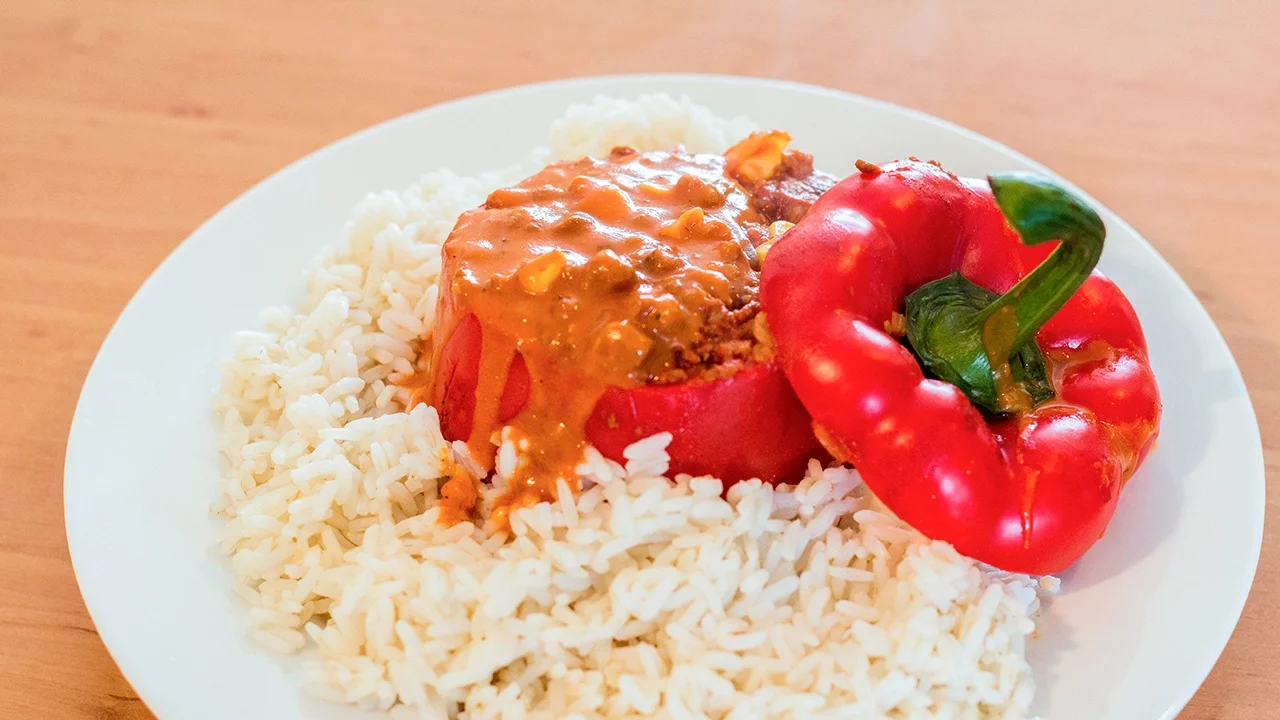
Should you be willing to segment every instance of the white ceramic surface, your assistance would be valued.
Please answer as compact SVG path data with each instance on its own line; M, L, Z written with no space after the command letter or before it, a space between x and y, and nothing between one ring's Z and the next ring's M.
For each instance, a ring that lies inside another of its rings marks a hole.
M364 714L307 700L300 694L295 665L259 652L245 639L246 609L231 593L231 575L211 546L217 521L208 514L218 474L209 404L233 331L255 326L260 307L297 301L304 268L321 247L338 239L350 208L370 190L406 187L427 170L445 166L467 173L509 165L545 139L548 126L568 105L603 93L624 96L657 91L687 95L723 115L744 114L792 133L795 146L814 153L821 168L843 175L858 157L878 161L911 155L937 159L961 175L1043 167L1000 144L938 119L877 101L811 86L743 78L675 75L590 78L509 89L436 106L363 131L302 159L246 192L193 233L144 284L108 335L86 381L71 430L64 473L67 535L80 587L97 628L128 680L160 719L353 718ZM1202 681L1223 648L1241 611L1258 560L1264 513L1264 469L1256 421L1241 376L1220 334L1187 286L1145 240L1110 211L1102 210L1110 235L1101 266L1126 292L1142 317L1166 408L1159 446L1127 488L1107 536L1063 577L1063 594L1046 614L1031 652L1040 691L1036 711L1055 720L1154 720L1173 717Z

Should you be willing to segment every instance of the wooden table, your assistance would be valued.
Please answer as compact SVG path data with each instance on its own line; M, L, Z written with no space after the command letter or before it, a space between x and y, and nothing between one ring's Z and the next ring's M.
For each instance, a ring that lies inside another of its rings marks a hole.
M447 99L513 84L575 75L644 71L702 71L790 78L872 95L942 116L1004 141L1064 173L1136 225L1188 281L1222 328L1242 368L1260 418L1271 482L1280 477L1280 320L1274 308L1280 279L1280 240L1275 213L1280 187L1280 4L1257 0L1232 3L1172 0L1006 3L814 1L800 4L747 0L614 2L261 2L5 0L0 6L0 404L4 419L0 451L0 718L122 718L151 717L113 664L83 609L64 543L61 496L63 447L81 382L112 321L148 273L201 221L266 174L318 147L374 122ZM1280 695L1280 628L1269 615L1280 601L1280 542L1271 526L1249 606L1225 655L1182 717L1194 720L1274 718ZM1267 514L1278 520L1274 491Z

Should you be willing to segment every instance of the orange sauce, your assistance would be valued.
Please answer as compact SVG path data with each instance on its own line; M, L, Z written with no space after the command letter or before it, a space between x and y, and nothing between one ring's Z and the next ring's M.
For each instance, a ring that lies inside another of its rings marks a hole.
M453 525L463 521L475 519L475 509L479 499L476 481L464 470L457 468L441 487L438 505L440 509L439 520L442 524Z

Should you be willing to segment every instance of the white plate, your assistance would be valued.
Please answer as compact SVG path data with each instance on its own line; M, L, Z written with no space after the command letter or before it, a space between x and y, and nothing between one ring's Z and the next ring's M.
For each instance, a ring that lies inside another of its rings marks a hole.
M84 385L68 444L65 475L66 530L78 580L93 620L116 661L148 706L162 719L357 717L361 714L303 699L289 665L255 650L245 638L246 609L231 593L231 575L211 546L216 523L208 514L218 475L209 405L233 331L254 326L259 308L298 300L303 270L319 248L338 239L350 208L369 190L406 187L426 171L444 166L468 173L509 165L545 139L548 126L568 105L603 93L626 96L658 91L687 95L722 115L744 114L792 133L795 146L814 153L821 167L842 174L859 158L886 160L909 155L936 158L961 175L1043 167L1000 144L938 119L873 100L810 86L743 78L674 75L591 78L516 88L440 105L377 126L318 151L269 178L224 208L183 243L142 286L105 341ZM1102 210L1110 235L1101 266L1126 291L1142 318L1166 409L1158 447L1127 488L1106 538L1063 577L1064 595L1047 611L1031 653L1040 692L1036 711L1055 719L1155 720L1174 716L1210 671L1237 621L1252 580L1261 543L1264 505L1263 461L1256 420L1238 369L1217 329L1189 289L1148 243L1113 213Z

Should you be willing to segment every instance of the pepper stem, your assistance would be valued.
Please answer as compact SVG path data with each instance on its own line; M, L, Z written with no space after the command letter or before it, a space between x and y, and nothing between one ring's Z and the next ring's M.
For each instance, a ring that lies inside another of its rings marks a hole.
M907 339L927 372L960 388L976 406L993 413L1023 412L1054 396L1043 357L1034 337L1039 328L1057 312L1087 279L1101 255L1106 228L1096 213L1080 198L1047 178L1029 173L1011 172L988 177L997 204L1026 246L1057 240L1061 244L1031 273L1000 297L955 273L921 287L906 298L905 314Z
M1070 298L1088 277L1098 262L1104 245L1105 225L1096 212L1072 192L1043 176L1025 172L1009 172L991 175L988 179L997 204L1025 245L1035 245L1056 239L1061 243L1044 261L1012 288L980 313L977 319L983 328L984 343L989 353L1007 359L1010 353L1031 340L1035 334ZM986 335L992 335L992 343L988 343ZM999 359L992 356L993 365Z

